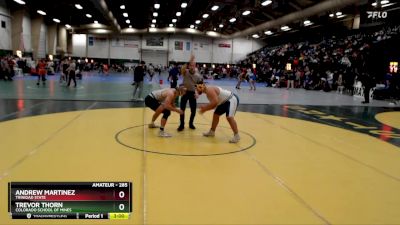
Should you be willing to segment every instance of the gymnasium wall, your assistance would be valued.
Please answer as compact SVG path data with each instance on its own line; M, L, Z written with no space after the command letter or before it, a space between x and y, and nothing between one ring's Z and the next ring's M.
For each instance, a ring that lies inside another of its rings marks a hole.
M31 18L27 15L26 14L23 18L22 24L23 30L22 34L23 44L24 50L28 52L33 52L32 43L32 37L31 32L32 34L31 23Z
M109 58L110 50L110 40L106 37L102 36L92 35L88 34L87 37L88 43L87 41L88 48L86 57L93 58Z
M172 35L164 34L155 34L139 36L120 36L110 37L98 35L91 35L73 34L73 49L72 56L80 57L137 60L147 58L151 55L155 56L160 55L156 61L165 64L170 61L182 62L187 61L192 53L196 56L196 61L203 63L234 63L241 59L245 58L247 54L262 48L264 43L254 39L236 38L238 39L216 39L204 37L180 34ZM86 53L86 46L88 50ZM164 59L159 59L161 57Z
M263 42L255 39L247 39L243 38L233 39L218 39L204 36L200 36L185 34L163 34L125 35L118 36L86 34L72 34L72 52L69 52L71 56L89 58L139 60L145 58L150 59L154 58L154 63L163 62L166 64L171 61L184 62L189 60L191 54L196 55L196 61L200 63L234 63L241 59L245 58L247 54L256 50L263 46ZM24 52L33 52L34 57L42 58L49 54L54 54L56 49L59 45L53 40L59 40L60 33L56 31L55 37L53 34L55 30L45 23L38 15L31 16L27 11L13 15L14 21L12 24L11 19L10 12L6 5L6 0L0 0L0 21L4 21L5 28L0 26L0 49L5 50L24 50ZM11 33L14 26L15 34Z
M72 37L72 46L73 56L78 57L86 57L87 55L86 51L87 45L87 35L85 34L73 34Z
M37 53L37 58L45 58L47 53L48 53L48 42L47 35L48 29L47 27L43 22L40 27L39 42Z
M0 0L0 50L12 50L11 35L11 20L10 13L5 4L5 0ZM4 25L5 27L2 26Z
M141 40L139 36L131 36L127 37L122 36L119 36L111 38L110 49L110 58L115 59L138 59L140 58L140 54L139 50L141 45Z
M32 17L27 10L21 10L10 12L6 6L4 0L0 0L0 19L1 23L0 30L0 49L7 50L12 50L14 55L16 50L22 50L23 52L34 53L34 57L40 58L44 58L49 53L48 26L44 22L43 18L38 16ZM52 43L54 44L54 40Z

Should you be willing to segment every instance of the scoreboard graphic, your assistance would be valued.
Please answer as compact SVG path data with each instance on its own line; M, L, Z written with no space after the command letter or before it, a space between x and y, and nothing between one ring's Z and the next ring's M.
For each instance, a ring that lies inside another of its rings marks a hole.
M9 198L8 211L12 219L129 219L132 212L132 182L10 182L8 185L8 192Z

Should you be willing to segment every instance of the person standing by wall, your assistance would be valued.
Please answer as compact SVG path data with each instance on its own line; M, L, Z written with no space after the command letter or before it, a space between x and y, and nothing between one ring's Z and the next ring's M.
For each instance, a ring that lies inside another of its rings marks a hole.
M61 71L60 80L60 84L64 83L63 82L67 83L68 79L68 74L67 70L69 66L69 64L67 58L64 58L61 63L60 66Z
M171 88L175 88L177 87L177 83L178 79L179 71L176 65L177 64L173 64L172 68L170 69L169 74L168 80L170 81L170 86Z
M78 86L77 85L76 80L76 61L74 60L72 60L69 65L69 66L67 70L68 74L68 82L67 86L69 87L72 79L74 82L74 87Z
M176 64L173 64L171 69L169 71L169 75L168 79L170 82L170 87L172 88L176 88L177 86L178 79L179 73L179 69L178 69ZM179 105L179 96L175 98L175 104L178 105Z
M153 65L151 64L153 63L150 63L147 69L148 70L149 78L149 82L152 82L155 72L155 69Z
M134 73L134 84L133 82L134 87L133 96L133 100L143 101L142 95L143 91L143 85L145 73L145 67L144 69L145 62L143 61L141 61L139 65L135 68ZM137 98L135 98L136 94L136 93L138 89L139 89Z
M370 97L370 91L373 86L375 86L374 81L370 74L366 73L362 73L360 77L361 82L364 87L364 101L361 102L364 104L365 104L369 103Z
M40 85L40 81L41 79L44 86L46 84L45 80L46 82L46 72L47 74L46 68L46 64L44 60L45 59L41 59L38 63L37 67L38 71L38 78L37 85Z

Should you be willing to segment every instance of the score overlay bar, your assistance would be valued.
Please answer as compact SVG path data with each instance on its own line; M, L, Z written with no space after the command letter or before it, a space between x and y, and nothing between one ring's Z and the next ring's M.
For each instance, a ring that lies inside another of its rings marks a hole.
M8 204L8 211L13 219L129 219L132 209L132 182L10 182L8 186L9 201Z

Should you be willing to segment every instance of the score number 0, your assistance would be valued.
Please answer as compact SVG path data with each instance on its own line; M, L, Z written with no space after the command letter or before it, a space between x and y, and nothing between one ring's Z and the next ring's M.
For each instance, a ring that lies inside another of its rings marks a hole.
M118 194L118 196L120 199L124 199L125 195L125 192L124 191L120 191ZM123 211L125 209L125 205L123 204L119 204L118 208L119 208L120 211ZM128 183L119 183L118 186L121 187L128 187Z
M122 199L125 197L125 192L124 191L120 191L118 194L118 196L121 200ZM123 211L125 209L125 205L123 204L119 204L119 210Z

